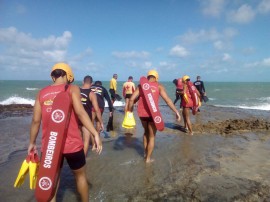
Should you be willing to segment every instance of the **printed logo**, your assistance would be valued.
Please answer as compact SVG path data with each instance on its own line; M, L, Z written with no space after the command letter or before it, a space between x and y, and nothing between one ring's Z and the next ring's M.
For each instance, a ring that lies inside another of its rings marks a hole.
M48 177L42 177L39 181L39 187L43 190L49 190L51 188L52 184L52 182L50 178Z
M154 119L155 124L156 123L160 123L162 119L160 116L156 116Z
M142 84L144 85L142 86L144 90L148 90L150 87L148 83L144 83L146 84Z
M58 109L57 109L53 111L51 115L52 120L56 123L60 123L64 120L65 116L64 112L62 110Z
M44 101L44 105L49 106L53 104L53 100L49 99L51 100L48 100Z

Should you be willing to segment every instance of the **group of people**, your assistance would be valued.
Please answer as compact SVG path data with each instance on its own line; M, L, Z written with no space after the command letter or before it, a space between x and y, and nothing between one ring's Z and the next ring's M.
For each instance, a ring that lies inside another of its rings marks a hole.
M95 81L94 84L92 76L85 76L81 87L71 84L74 80L74 76L69 65L65 63L58 63L53 66L51 73L52 84L44 88L37 94L35 102L33 115L30 132L30 139L28 149L28 154L33 150L37 153L36 138L42 121L42 135L41 156L44 151L44 141L48 128L48 124L54 98L60 92L65 91L67 85L69 86L68 91L72 101L72 108L69 125L68 126L67 135L63 151L63 159L65 158L69 166L74 173L77 185L77 189L81 197L81 201L88 201L88 196L89 192L85 168L86 161L85 160L89 147L89 142L91 139L93 150L100 154L102 150L102 144L99 133L104 129L104 124L102 119L102 115L104 111L105 104L104 99L106 99L109 106L110 118L113 114L113 104L117 98L117 81L118 75L114 74L110 82L110 97L108 92L102 85L102 81ZM125 111L133 112L134 104L138 102L137 112L144 130L143 138L144 152L144 158L146 163L150 163L154 160L151 158L155 143L154 141L157 130L149 109L143 96L143 93L140 87L136 87L133 81L133 77L129 76L127 82L123 83L122 93L125 100ZM158 103L160 95L166 103L175 114L177 122L181 122L181 117L175 105L169 97L163 85L158 82L159 76L157 70L150 70L147 75L148 80L153 96L155 102ZM185 100L183 94L188 94L188 89L186 86L190 79L187 75L182 78L174 81L177 88L177 94L181 100L181 106L183 109L183 116L185 127L192 135L192 129L189 117L189 112L191 105L190 101ZM201 92L205 94L205 89L201 80L202 85L198 84L194 86L201 86ZM53 101L48 104L48 100ZM52 198L55 202L56 197Z

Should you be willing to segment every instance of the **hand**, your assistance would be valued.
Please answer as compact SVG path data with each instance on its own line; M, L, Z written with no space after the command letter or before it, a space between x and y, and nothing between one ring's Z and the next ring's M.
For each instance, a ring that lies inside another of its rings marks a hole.
M110 112L109 116L112 117L113 113L114 112Z
M100 131L97 132L103 132L104 130L104 126L103 121L101 124Z
M179 113L177 111L176 114L176 118L179 123L181 121L181 117Z
M96 149L96 151L99 155L102 151L102 142L99 135L95 135L94 140L95 138Z
M28 147L28 154L30 154L32 150L33 152L34 150L34 154L35 153L39 152L37 150L36 144L30 143Z

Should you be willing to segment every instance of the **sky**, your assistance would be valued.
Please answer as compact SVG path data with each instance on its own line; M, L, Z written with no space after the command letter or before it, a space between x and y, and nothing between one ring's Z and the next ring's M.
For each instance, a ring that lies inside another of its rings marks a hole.
M94 80L109 81L113 74L117 72L119 81L125 81L131 75L137 82L141 76L146 76L149 69L157 69L161 81L170 81L188 74L193 81L199 74L203 81L220 81L224 82L237 81L263 81L270 82L270 0L80 0L76 1L52 0L43 1L25 0L0 0L0 80L49 80L52 66L58 62L66 62L72 67L76 81L82 80L85 75L91 75Z

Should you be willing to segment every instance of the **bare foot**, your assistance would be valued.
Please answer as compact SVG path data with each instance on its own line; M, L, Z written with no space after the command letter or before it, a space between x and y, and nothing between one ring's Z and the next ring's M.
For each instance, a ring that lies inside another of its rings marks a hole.
M189 135L193 136L193 132L189 132Z
M96 145L93 145L92 147L92 151L95 151L96 149Z
M146 159L146 163L150 163L154 162L154 159Z

